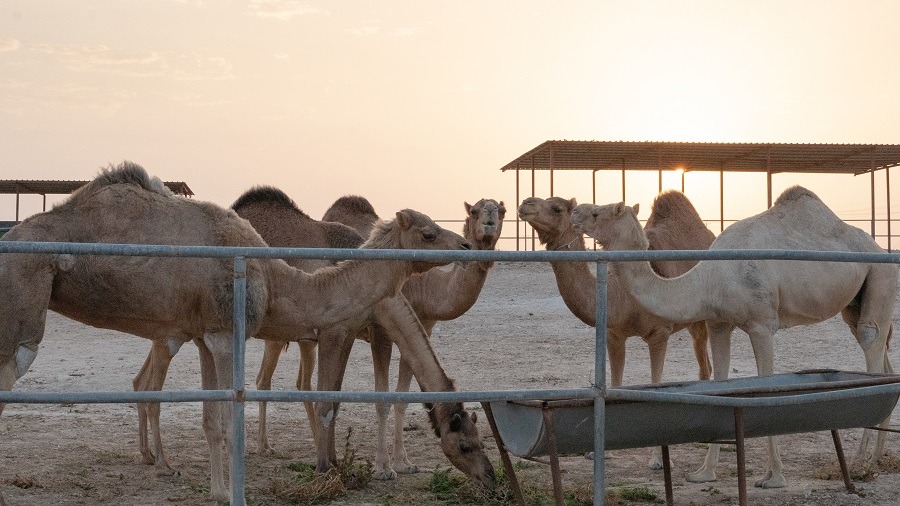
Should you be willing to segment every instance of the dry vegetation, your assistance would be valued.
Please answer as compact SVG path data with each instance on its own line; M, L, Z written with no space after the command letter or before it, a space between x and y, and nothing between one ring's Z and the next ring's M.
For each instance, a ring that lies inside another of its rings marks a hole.
M9 405L0 421L0 462L5 493L9 504L208 505L209 466L198 403L163 405L162 423L170 463L181 471L181 477L158 477L153 467L142 464L136 447L137 425L135 405ZM434 346L448 372L464 389L581 387L589 384L593 374L593 331L570 314L560 299L548 264L501 263L490 274L479 302L463 318L436 326ZM270 406L270 436L276 452L264 455L247 453L247 500L254 505L311 504L507 504L511 498L501 472L499 491L489 495L470 486L444 459L421 406L410 406L406 435L411 458L423 471L416 475L401 475L395 482L367 482L367 463L374 455L374 407L360 404L343 404L338 421L338 434L345 435L341 472L320 479L313 476L314 450L301 406L274 402ZM31 372L19 381L17 389L37 392L129 389L150 345L146 341L113 332L89 328L52 314L48 319L46 337ZM789 485L781 490L750 489L750 504L785 505L821 504L884 505L900 503L898 437L890 434L883 466L857 478L865 497L844 494L829 433L813 433L780 437ZM839 317L815 326L782 331L776 339L776 372L819 367L864 370L861 352ZM661 472L647 469L651 449L612 451L607 454L607 504L658 504L664 496ZM704 445L692 444L672 447L676 503L703 505L737 504L735 453L722 452L718 483L690 484L682 477L701 463ZM591 503L592 464L582 457L562 458L563 480L568 505ZM530 504L552 504L552 492L548 467L513 458ZM672 336L664 374L665 380L692 380L698 373L687 333ZM166 388L191 390L199 386L197 353L187 345L173 362ZM371 390L371 360L366 346L355 346L345 380L346 390ZM648 382L649 368L646 346L637 337L629 340L625 384ZM736 332L733 341L732 376L751 376L756 370L747 338ZM751 484L761 473L766 457L764 440L748 440L747 470ZM298 351L293 346L283 359L274 380L275 388L293 388ZM248 343L248 378L252 379L262 355L261 342ZM481 411L478 422L491 457L499 471L499 457ZM848 458L855 450L860 431L843 431L842 435ZM256 405L247 405L248 438L256 438ZM900 357L892 350L893 363L900 364Z

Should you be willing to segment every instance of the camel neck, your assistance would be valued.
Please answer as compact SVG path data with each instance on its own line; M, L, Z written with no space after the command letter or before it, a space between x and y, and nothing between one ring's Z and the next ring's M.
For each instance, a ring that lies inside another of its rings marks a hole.
M397 294L412 270L410 262L393 260L373 261L352 260L341 262L333 267L322 268L310 274L290 267L282 262L273 264L271 304L267 318L273 318L280 322L290 321L294 324L309 328L327 327L346 320L367 318L373 306L383 299Z

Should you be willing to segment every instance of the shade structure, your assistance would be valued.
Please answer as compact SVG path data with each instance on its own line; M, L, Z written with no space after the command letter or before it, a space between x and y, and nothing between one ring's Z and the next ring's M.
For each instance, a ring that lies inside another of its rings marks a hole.
M0 180L0 194L16 194L16 205L15 222L19 222L19 195L25 194L40 195L44 196L44 210L46 210L46 195L69 194L88 183L86 180ZM185 182L163 182L173 193L187 197L195 195Z
M837 174L859 175L871 173L871 234L875 238L875 171L886 170L887 214L887 247L891 248L890 184L888 168L900 165L900 145L890 144L750 143L718 143L650 141L587 141L549 140L524 153L501 167L501 171L516 171L516 200L520 200L519 170L532 170L532 192L534 188L534 171L550 170L550 193L553 194L553 170L578 170L587 171L614 170L622 172L623 201L625 199L625 171L659 171L659 190L662 191L662 170L680 170L683 176L685 172L718 172L720 176L720 196L723 191L725 172L754 172L767 174L767 204L772 206L772 175L780 173ZM724 229L724 203L720 197L720 224ZM517 217L516 243L519 250L521 235Z

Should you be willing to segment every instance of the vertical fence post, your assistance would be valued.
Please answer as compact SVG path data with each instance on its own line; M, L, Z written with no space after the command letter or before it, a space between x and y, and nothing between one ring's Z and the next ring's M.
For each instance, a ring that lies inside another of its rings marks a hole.
M247 292L246 277L246 257L234 257L234 274L233 289L234 293L233 324L233 357L232 364L234 399L232 406L232 436L230 480L231 484L232 506L245 506L245 457L244 402L246 327Z
M602 506L605 504L605 411L606 377L607 303L607 263L599 260L596 264L595 338L595 367L594 388L598 390L598 395L594 395L594 504Z

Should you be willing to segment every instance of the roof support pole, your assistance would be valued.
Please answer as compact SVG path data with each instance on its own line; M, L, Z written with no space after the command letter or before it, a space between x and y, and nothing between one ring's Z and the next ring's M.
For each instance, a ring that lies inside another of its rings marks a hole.
M554 175L553 144L551 143L549 147L549 151L550 181L550 195L551 197L555 196L554 189Z
M626 178L625 161L626 160L622 159L622 167L621 171L622 185L622 201L625 202L626 198Z
M685 178L686 170L682 170L684 171L681 171L681 192L684 193L685 191Z
M16 197L16 207L15 220L18 224L19 220L19 215L20 199L20 195L17 190Z
M876 234L875 227L875 168L874 159L871 159L870 166L871 167L870 174L871 205L871 234L874 240Z
M891 218L890 195L890 180L889 175L890 167L885 167L886 181L886 203L887 225L887 248L889 252L892 252L891 235L892 234L891 227Z
M597 199L596 196L597 192L596 191L596 179L597 169L592 170L592 204L596 204Z
M661 149L658 153L658 193L661 193L663 189L663 184L662 161L662 154Z
M520 182L519 177L520 175L519 164L517 163L515 171L516 185L515 183L516 191L516 198L515 205L518 206L521 201L520 196ZM516 251L520 251L520 220L518 212L516 212Z
M535 174L534 161L534 157L532 154L531 159L531 196L535 198ZM531 231L531 235L532 251L536 250L535 249L535 232L533 227ZM527 251L527 244L526 249Z
M767 185L767 209L772 207L772 174L771 169L770 150L767 150L766 163Z
M46 212L46 194L42 194L43 200L43 206L42 208L43 212Z
M720 168L719 172L720 178L720 232L724 231L724 169L720 163Z

